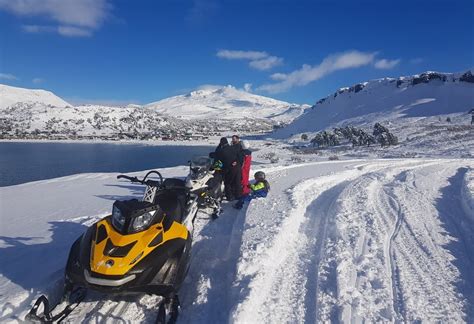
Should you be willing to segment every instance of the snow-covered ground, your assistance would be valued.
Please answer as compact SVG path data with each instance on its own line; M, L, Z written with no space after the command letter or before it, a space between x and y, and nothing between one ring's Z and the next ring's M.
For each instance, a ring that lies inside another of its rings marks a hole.
M472 173L474 161L466 159L367 159L294 163L286 151L271 146L254 153L255 161L252 171L260 169L265 171L272 186L271 194L266 198L253 201L240 212L226 204L221 218L212 222L204 211L200 213L196 223L190 271L180 292L182 309L179 321L183 323L226 322L250 323L314 322L335 320L344 321L417 321L470 322L474 319L473 266L474 223L465 207L472 203ZM20 322L35 299L43 292L55 299L70 245L90 224L109 213L114 200L140 196L143 187L116 180L116 173L84 174L0 188L0 322ZM152 322L156 314L156 296L112 297L92 292L71 315L69 322ZM184 176L188 169L184 166L162 170L165 176ZM270 150L283 158L277 163L269 163L265 157Z

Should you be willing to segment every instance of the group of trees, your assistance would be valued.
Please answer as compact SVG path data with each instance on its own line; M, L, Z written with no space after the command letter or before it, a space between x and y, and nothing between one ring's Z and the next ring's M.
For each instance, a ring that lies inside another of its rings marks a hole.
M353 147L358 146L369 146L372 144L378 143L383 147L398 144L398 138L394 135L385 127L379 123L375 123L372 134L368 133L362 129L351 126L348 126L334 129L333 132L327 131L318 132L310 142L316 147L320 148L340 145L340 141L343 139L349 140ZM307 141L308 137L306 134L302 134L301 138Z
M398 143L398 139L396 136L389 132L389 130L385 127L378 123L377 122L374 126L373 134L376 138L378 143L380 143L382 147L384 146L397 145Z
M361 129L351 126L347 126L343 128L335 128L334 133L343 138L351 142L353 147L358 146L369 146L376 143L376 138L372 135Z
M324 147L335 146L340 144L339 138L336 134L329 131L324 131L316 134L314 138L311 141L314 147Z

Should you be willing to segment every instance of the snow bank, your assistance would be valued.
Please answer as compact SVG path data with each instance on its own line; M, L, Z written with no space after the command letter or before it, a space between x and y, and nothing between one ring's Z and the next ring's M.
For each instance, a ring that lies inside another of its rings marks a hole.
M470 169L465 173L462 186L461 195L463 207L467 215L473 220L474 220L474 170Z

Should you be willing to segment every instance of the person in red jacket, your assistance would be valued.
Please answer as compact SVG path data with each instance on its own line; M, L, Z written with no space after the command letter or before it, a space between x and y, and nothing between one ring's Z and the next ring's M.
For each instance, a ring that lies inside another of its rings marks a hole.
M244 140L245 141L241 141L243 159L242 166L242 175L241 180L242 190L242 194L245 196L249 194L250 193L249 182L249 176L252 158L250 148L248 141Z

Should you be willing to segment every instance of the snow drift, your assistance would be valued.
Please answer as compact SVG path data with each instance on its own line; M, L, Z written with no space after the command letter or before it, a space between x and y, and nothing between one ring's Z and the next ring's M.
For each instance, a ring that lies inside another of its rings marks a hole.
M463 204L464 209L467 215L474 221L474 170L472 169L466 172L463 179L463 183L461 193Z

